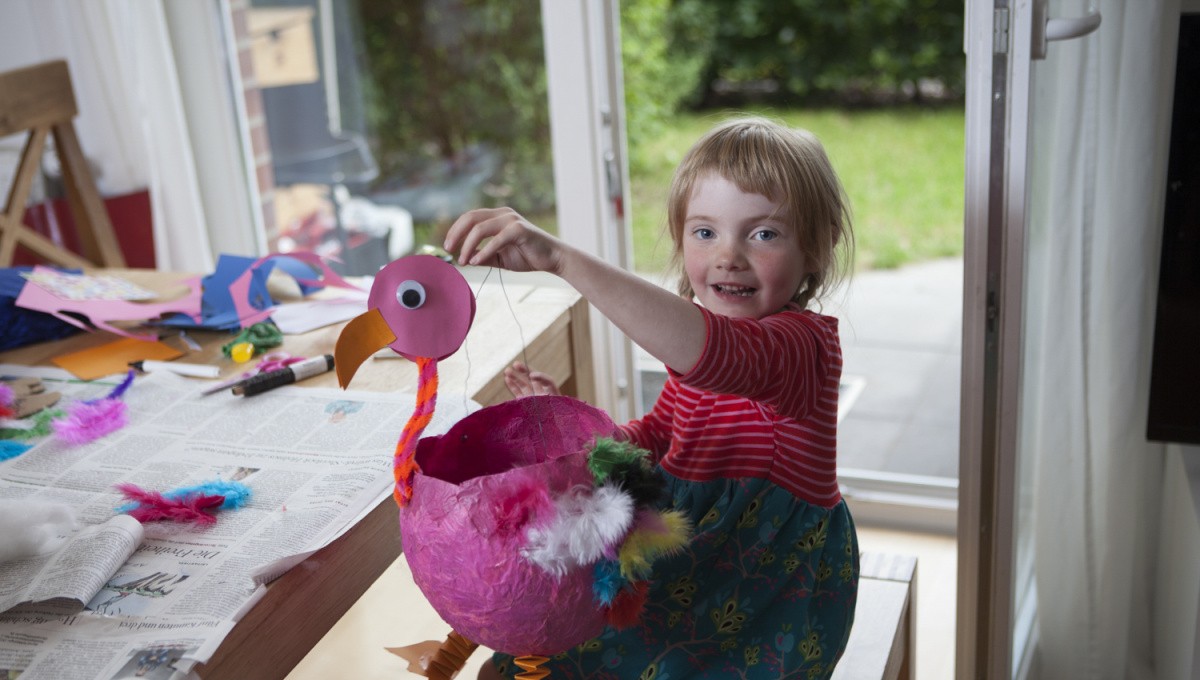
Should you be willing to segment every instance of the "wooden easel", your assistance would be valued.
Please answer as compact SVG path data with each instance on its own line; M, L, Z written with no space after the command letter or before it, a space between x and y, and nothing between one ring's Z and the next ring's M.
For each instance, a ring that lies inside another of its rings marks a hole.
M11 266L17 245L23 246L49 262L70 267L124 267L125 263L111 223L79 143L73 124L77 109L67 63L63 61L53 61L0 74L0 137L27 131L28 135L4 209L0 216L0 266ZM48 134L54 136L56 154L60 160L69 204L83 252L82 256L65 249L24 225L22 221L33 180L38 171Z

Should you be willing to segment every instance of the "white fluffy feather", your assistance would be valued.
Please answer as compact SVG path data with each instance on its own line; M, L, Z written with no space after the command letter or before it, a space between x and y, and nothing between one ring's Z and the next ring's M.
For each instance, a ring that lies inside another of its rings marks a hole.
M51 552L56 549L75 529L75 514L67 504L24 500L0 499L0 563Z
M603 485L597 488L576 487L556 499L556 515L552 522L541 528L531 528L526 533L527 542L522 554L547 572L561 577L572 567L591 564L600 559L608 547L612 546L628 532L634 516L634 506L632 498L613 485Z

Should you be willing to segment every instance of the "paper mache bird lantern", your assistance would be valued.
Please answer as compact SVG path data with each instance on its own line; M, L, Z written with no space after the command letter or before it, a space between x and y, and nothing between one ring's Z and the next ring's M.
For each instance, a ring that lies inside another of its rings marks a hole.
M336 343L335 364L341 386L346 387L365 358L385 346L416 362L419 373L416 406L397 443L393 466L403 548L417 586L442 618L470 643L480 644L517 657L522 668L534 669L545 657L562 652L599 634L607 623L622 627L636 622L648 589L647 582L654 559L679 549L688 539L689 528L682 514L657 509L663 494L663 480L640 449L616 440L618 428L605 413L569 396L529 396L481 409L462 419L443 435L419 439L433 414L437 389L437 361L454 353L463 344L476 308L470 287L455 267L433 256L401 257L378 272L368 298L368 311L349 322ZM533 670L521 677L544 677L545 670Z

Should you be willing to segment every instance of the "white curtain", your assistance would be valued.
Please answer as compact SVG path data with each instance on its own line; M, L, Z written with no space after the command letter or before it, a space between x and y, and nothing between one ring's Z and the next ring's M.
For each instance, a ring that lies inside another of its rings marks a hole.
M1031 522L1039 633L1035 678L1152 678L1151 611L1163 448L1145 440L1147 394L1161 225L1173 57L1168 53L1177 24L1178 2L1155 0L1051 1L1051 16L1079 16L1099 9L1104 19L1099 31L1086 39L1051 44L1047 61L1035 63L1033 103L1022 419L1025 474L1033 481Z
M85 152L97 169L97 181L103 194L117 194L147 188L150 194L157 266L165 270L210 272L213 261L177 77L161 3L142 0L5 0L0 7L0 22L9 24L6 30L26 35L9 49L0 49L7 69L57 58L68 59L80 113L75 123Z

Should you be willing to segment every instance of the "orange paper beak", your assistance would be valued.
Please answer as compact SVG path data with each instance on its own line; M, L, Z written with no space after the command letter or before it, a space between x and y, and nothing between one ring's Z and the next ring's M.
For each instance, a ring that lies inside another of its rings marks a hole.
M395 342L396 337L377 308L373 308L349 321L340 334L335 344L334 354L336 371L340 387L346 389L360 365L375 352Z

